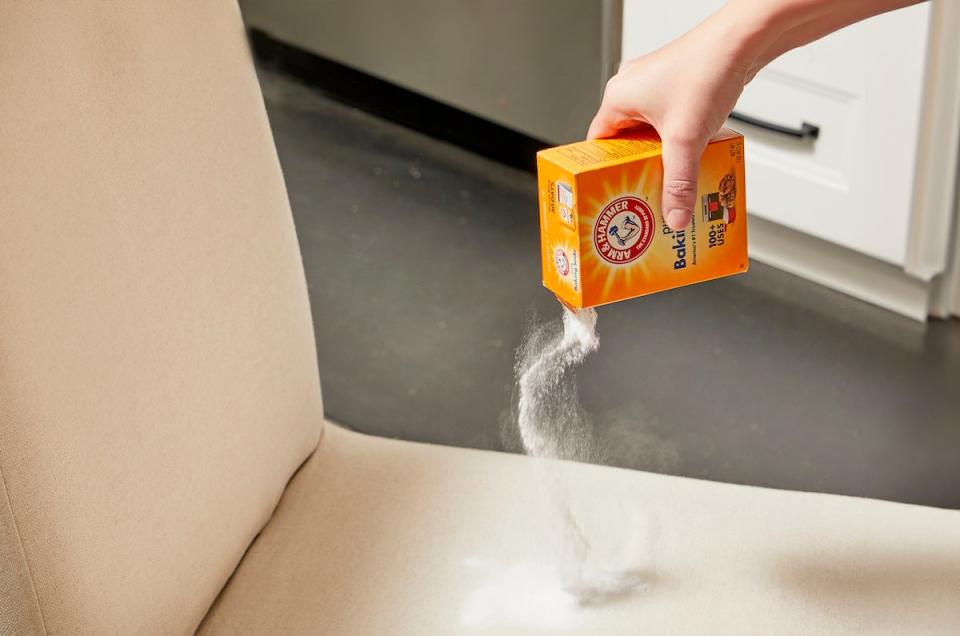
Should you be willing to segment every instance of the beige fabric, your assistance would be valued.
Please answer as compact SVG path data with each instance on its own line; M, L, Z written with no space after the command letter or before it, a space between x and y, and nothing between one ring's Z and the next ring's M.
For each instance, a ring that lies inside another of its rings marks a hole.
M505 620L492 609L514 608L524 597L531 602L526 629L589 634L960 634L960 513L870 500L752 488L587 465L550 463L545 465L524 457L371 438L328 425L317 453L294 478L269 525L257 539L201 629L201 634L443 634L484 632L502 634L523 632L521 616ZM550 487L554 481L569 485L572 504L595 524L587 536L609 535L605 548L626 538L645 567L649 589L588 610L569 613L522 583L532 564L556 562ZM539 599L547 610L537 611L532 602Z
M251 541L268 518L290 476L314 448L320 432L322 413L306 289L284 187L236 5L228 2L45 2L4 0L0 4L0 529L0 633L123 634L189 633L196 627Z
M0 2L0 633L129 634L188 633L197 626L279 498L287 480L317 442L322 414L307 300L292 224L266 120L234 6L216 2ZM582 633L960 633L960 513L844 498L746 488L592 466L535 462L522 457L375 439L329 427L320 447L287 488L274 517L251 547L201 627L204 633L447 634L475 630L510 634L525 617L527 628L570 629ZM540 579L523 579L557 560L551 483L568 483L570 500L594 526L587 534L630 539L622 548L641 559L650 589L586 611L546 604L521 616L517 600L540 601Z
M0 473L0 634L23 634L42 633L44 629L29 569L23 551L18 529L14 520L3 482L2 473Z

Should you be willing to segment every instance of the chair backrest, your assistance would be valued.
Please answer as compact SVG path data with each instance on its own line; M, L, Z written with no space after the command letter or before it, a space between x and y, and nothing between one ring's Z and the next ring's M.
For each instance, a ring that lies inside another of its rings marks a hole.
M188 633L194 630L276 505L289 478L316 446L322 427L322 409L308 299L291 213L237 6L229 2L44 2L8 0L0 3L0 633L125 634Z

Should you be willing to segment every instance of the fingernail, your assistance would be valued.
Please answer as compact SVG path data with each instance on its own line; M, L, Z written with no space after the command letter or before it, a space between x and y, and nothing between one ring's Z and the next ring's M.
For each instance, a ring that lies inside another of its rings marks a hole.
M674 230L680 230L686 227L690 221L693 213L691 211L679 208L669 210L665 218L666 223Z

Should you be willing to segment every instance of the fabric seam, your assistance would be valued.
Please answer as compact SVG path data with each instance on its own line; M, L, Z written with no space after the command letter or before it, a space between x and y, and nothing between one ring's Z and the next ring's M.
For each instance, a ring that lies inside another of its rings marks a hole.
M326 418L321 418L321 425L317 442L302 463L296 468L287 481L279 498L263 526L256 534L244 550L242 555L232 571L223 584L201 620L195 631L197 634L202 629L220 602L221 598L244 563L247 555L262 534L274 519L278 509L288 491L289 485L297 475L315 455L319 451L319 447L326 433Z
M26 568L27 577L30 583L31 590L33 594L42 629L44 634L50 634L46 626L42 608L30 564L15 515L13 511L5 479L3 472L2 465L0 465L0 486L3 490L4 500L12 522L18 545L20 551Z

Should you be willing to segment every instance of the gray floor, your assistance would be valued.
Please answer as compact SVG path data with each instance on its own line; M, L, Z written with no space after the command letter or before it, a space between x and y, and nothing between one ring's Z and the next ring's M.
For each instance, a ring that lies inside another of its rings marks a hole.
M514 353L529 319L558 317L559 305L540 285L535 178L343 106L274 71L261 69L261 79L296 219L311 294L326 407L329 417L360 431L397 438L487 449L503 449L502 422L511 405ZM579 371L581 397L611 464L739 483L859 495L960 509L960 322L936 322L925 327L754 262L749 274L600 308L600 349Z

